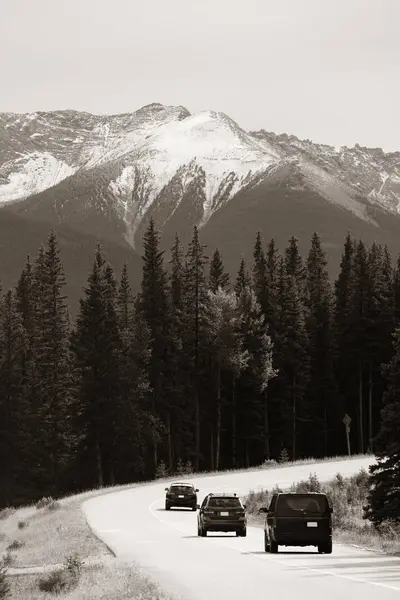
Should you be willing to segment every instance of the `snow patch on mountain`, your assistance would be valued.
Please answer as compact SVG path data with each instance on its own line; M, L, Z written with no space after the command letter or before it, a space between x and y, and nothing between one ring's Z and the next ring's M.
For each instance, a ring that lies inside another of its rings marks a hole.
M165 124L159 127L148 140L144 140L131 156L135 163L135 169L130 165L124 167L115 181L110 182L109 188L112 193L127 200L135 186L135 182L139 172L147 171L148 201L136 211L135 226L131 221L131 227L137 227L140 221L140 217L144 215L153 202L182 166L190 167L185 176L190 177L190 169L203 168L205 175L205 200L202 224L209 219L215 207L214 200L221 191L221 183L230 178L230 189L227 199L233 197L249 179L266 169L281 158L281 154L272 147L253 138L239 127L234 121L224 114L211 111L205 111L179 121Z
M350 211L358 217L371 223L376 224L367 213L366 206L357 201L353 197L354 191L352 188L336 178L325 169L303 158L298 161L302 171L307 177L307 181L315 190L329 201L333 203L337 204Z
M20 199L26 198L31 195L38 193L58 184L58 183L75 173L76 168L72 167L63 161L56 158L51 154L47 152L36 152L22 155L11 163L5 163L0 168L0 203L5 203Z

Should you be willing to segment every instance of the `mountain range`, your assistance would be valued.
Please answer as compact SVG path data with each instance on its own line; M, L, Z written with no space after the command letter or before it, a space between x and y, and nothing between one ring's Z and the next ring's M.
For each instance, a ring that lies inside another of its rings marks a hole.
M266 241L273 237L282 250L291 235L298 236L302 252L307 251L313 230L319 233L329 257L329 267L333 277L337 271L347 230L368 242L386 243L395 256L400 252L400 152L384 153L381 148L345 147L338 148L267 131L247 132L224 113L208 111L192 114L184 107L165 106L155 103L131 113L103 116L70 110L26 114L0 113L0 279L6 287L14 284L28 253L36 255L39 245L45 241L51 228L57 231L68 280L68 291L75 306L90 267L96 242L100 241L117 271L127 260L134 289L140 281L142 236L152 216L161 232L163 248L171 247L176 231L186 245L195 224L200 227L201 241L208 246L209 255L218 247L231 274L236 272L242 253L250 263L255 235L259 229Z

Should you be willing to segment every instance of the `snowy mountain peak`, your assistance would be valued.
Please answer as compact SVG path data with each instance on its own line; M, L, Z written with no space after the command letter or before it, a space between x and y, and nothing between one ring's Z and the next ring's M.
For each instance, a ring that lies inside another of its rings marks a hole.
M369 220L367 205L374 205L388 212L400 213L400 152L385 154L380 148L368 149L357 144L352 148L318 144L286 134L275 134L267 131L247 132L225 113L208 110L192 114L183 106L167 106L153 102L134 112L110 115L95 115L74 110L40 111L28 114L0 113L0 204L26 199L52 188L52 194L61 198L56 217L65 220L69 205L82 203L71 212L78 214L85 210L85 204L104 208L104 213L115 212L124 223L131 243L144 218L151 213L156 215L161 226L178 212L187 213L185 218L201 225L242 190L264 181L282 181L293 189L311 189L329 201L351 211L363 220Z

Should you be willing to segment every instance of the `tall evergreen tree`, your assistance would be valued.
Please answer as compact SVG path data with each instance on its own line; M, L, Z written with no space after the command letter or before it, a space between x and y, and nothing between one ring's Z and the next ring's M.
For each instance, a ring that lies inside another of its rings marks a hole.
M376 526L387 520L395 521L400 523L400 499L399 495L400 483L400 439L399 435L400 425L400 328L396 328L393 338L393 345L394 353L391 361L384 367L383 372L387 382L387 389L383 397L384 405L382 412L381 428L375 440L375 455L378 461L370 467L371 476L370 480L371 486L367 506L365 510L365 517L372 521Z
M149 328L152 341L151 346L151 352L152 358L151 362L150 385L152 390L153 408L154 417L159 416L165 422L168 418L170 410L164 390L166 383L166 364L167 342L166 329L167 323L168 301L167 276L164 267L163 251L160 250L159 234L156 230L154 220L151 219L143 239L144 250L141 289L139 300L139 308ZM154 441L153 455L155 472L159 459L159 451L158 444Z
M199 469L201 454L201 401L200 397L201 375L201 339L204 328L204 311L207 301L207 289L204 270L208 260L204 253L204 246L200 243L198 231L196 225L193 230L193 235L186 254L186 259L184 279L184 309L185 337L184 341L188 359L188 374L191 386L195 429L194 465L196 470Z
M277 373L273 366L273 345L265 323L265 317L254 292L251 288L245 288L238 298L238 325L240 334L243 341L243 349L248 355L246 367L239 379L237 401L235 397L234 412L235 423L232 447L236 456L236 431L237 415L241 424L241 438L244 443L245 466L249 466L250 450L257 453L257 457L270 458L273 419L271 401L268 394L268 385L270 381Z
M22 318L24 329L30 334L33 328L33 315L34 311L33 292L33 276L31 260L28 254L25 266L17 283L16 290L16 294L17 306Z
M125 263L122 270L116 300L116 308L119 326L121 334L126 334L132 324L134 300L131 285L130 285L126 263Z
M240 264L235 283L234 290L238 297L242 292L251 287L252 284L250 275L247 268L243 255L241 258Z
M122 339L122 347L119 374L120 390L118 408L116 416L116 425L118 432L119 445L115 449L115 468L116 482L129 482L136 478L151 477L154 473L154 465L148 460L155 442L159 444L159 436L160 424L158 418L153 414L151 389L149 381L149 376L151 364L151 335L145 319L140 309L140 302L138 298L133 302L132 315L129 327ZM122 279L119 287L121 294Z
M305 311L298 281L290 268L288 273L283 263L281 270L279 292L280 296L279 319L279 353L277 363L282 384L280 392L283 405L282 424L285 430L281 439L286 441L291 449L293 460L297 457L299 437L305 432L300 426L305 416L305 395L309 377L308 337L306 328Z
M253 267L253 285L257 300L261 307L265 316L268 320L271 310L269 291L269 282L267 264L265 253L260 231L258 231L254 247L253 256L254 260Z
M287 275L294 277L296 281L298 291L301 299L303 299L303 295L306 276L306 267L299 250L298 239L293 235L289 240L288 245L285 250L284 255L285 268Z
M400 255L399 255L396 262L396 266L394 270L393 277L393 290L394 294L395 314L395 320L397 324L400 323Z
M0 472L0 506L7 506L24 499L23 492L27 490L30 480L30 475L27 462L29 458L29 438L26 426L25 413L26 408L23 392L23 374L22 370L25 347L25 337L21 317L17 309L15 294L9 290L4 298L0 297L0 462L2 466Z
M194 445L194 431L192 413L188 400L190 389L189 364L184 345L185 336L184 323L184 260L182 247L177 234L171 252L171 271L169 283L170 301L168 320L168 371L166 381L166 390L169 396L171 408L170 418L167 423L168 447L168 463L170 469L175 468L179 460L188 461L191 457L191 451Z
M106 262L99 245L96 252L93 266L81 301L75 329L72 336L72 346L74 354L77 383L77 405L75 410L78 418L76 426L81 435L81 446L80 457L84 462L79 468L84 475L84 484L102 486L113 478L110 469L112 465L114 446L112 440L114 433L113 429L115 412L118 408L118 401L115 397L116 359L120 350L116 337L114 327L110 328L111 307L110 282L106 280Z
M219 288L225 290L229 286L230 280L229 274L225 272L224 266L220 252L217 247L214 253L212 259L210 263L209 278L209 288L212 292L216 293Z
M55 493L70 458L72 438L69 423L70 405L72 397L71 363L69 349L69 320L66 296L64 290L66 284L63 266L60 259L60 254L55 234L51 231L46 248L41 248L35 264L33 275L34 303L34 396L38 418L37 449L39 457L39 481L51 493Z
M371 274L369 269L367 249L361 239L357 244L354 256L352 277L349 292L349 300L347 312L347 327L344 342L346 346L347 361L350 368L348 375L347 384L354 398L358 398L357 406L353 404L353 414L357 414L358 436L358 451L364 453L366 448L365 443L365 426L366 422L365 407L365 370L368 363L368 343L369 309L371 290Z
M349 321L350 315L350 307L351 289L354 265L354 258L356 247L356 243L349 232L346 237L338 276L334 284L334 337L335 374L340 396L339 397L340 409L343 417L346 412L350 413L351 418L355 419L353 400L354 390L349 385L349 381L352 381L354 377L350 356L352 349L348 342L348 337L350 330L350 325ZM343 446L339 446L340 451L345 451L345 443L344 436L342 436Z
M325 457L336 450L334 443L337 431L336 423L340 423L340 414L336 405L337 395L333 358L333 337L332 292L328 275L326 254L322 248L320 239L317 233L313 233L312 239L307 261L306 290L305 298L307 321L307 330L309 342L308 350L310 359L310 378L307 399L309 409L310 431L310 439L314 439L315 445L313 455L320 453ZM334 434L331 445L329 435L332 427Z

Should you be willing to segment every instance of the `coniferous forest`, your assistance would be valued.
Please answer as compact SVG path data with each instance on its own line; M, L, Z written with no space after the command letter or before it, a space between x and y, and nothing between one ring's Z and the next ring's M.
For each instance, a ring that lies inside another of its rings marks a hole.
M177 236L169 254L161 251L159 235L152 220L144 236L143 272L139 294L133 297L126 269L116 274L98 246L75 320L71 322L65 291L65 277L54 232L32 260L29 256L15 288L0 292L0 506L24 504L47 495L57 496L90 488L153 478L162 463L172 472L179 464L191 462L195 471L248 467L285 454L290 458L331 456L348 452L343 416L352 417L350 432L351 454L373 451L391 472L392 484L379 471L375 475L379 498L370 499L377 522L384 511L382 496L388 496L396 478L400 485L400 330L396 330L400 317L400 259L394 265L386 247L375 244L368 248L349 234L344 242L341 266L336 282L329 281L326 256L317 232L311 237L308 256L301 256L294 236L281 252L273 241L255 235L253 258L247 265L243 258L233 280L225 271L220 251L203 247L197 227L185 250Z

